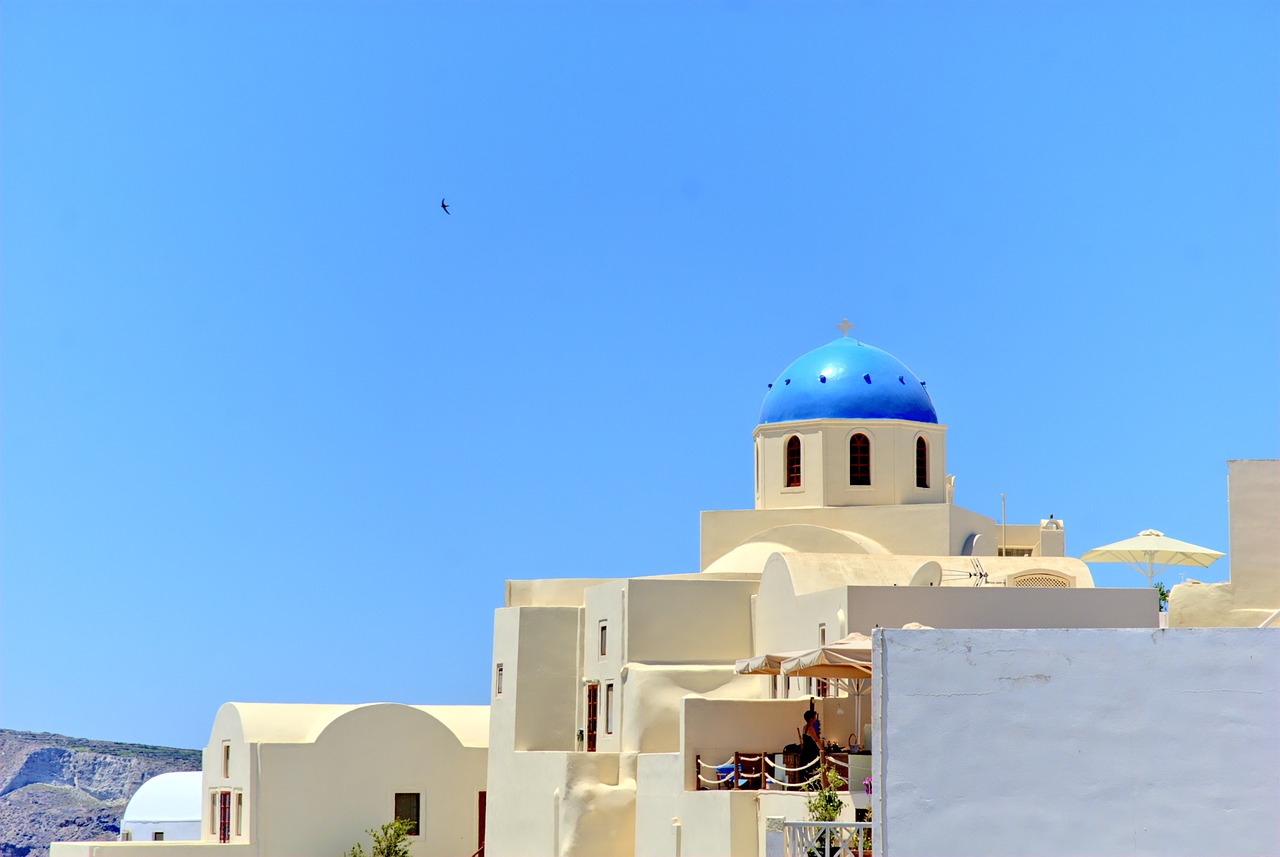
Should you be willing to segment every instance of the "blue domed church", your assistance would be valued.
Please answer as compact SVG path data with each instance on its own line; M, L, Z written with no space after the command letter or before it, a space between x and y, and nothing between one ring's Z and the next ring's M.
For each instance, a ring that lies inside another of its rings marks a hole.
M945 434L924 383L905 364L887 352L845 335L799 357L776 378L765 397L755 435L756 477L755 507L759 509L946 503Z

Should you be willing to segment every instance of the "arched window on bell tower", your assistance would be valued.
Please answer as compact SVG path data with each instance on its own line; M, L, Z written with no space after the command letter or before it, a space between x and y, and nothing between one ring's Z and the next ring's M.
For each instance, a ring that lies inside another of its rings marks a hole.
M786 460L785 483L786 487L800 487L802 483L801 456L801 442L798 436L793 435L786 441Z
M918 437L916 445L916 487L921 488L928 488L928 456L927 445L924 437Z
M849 485L854 486L869 486L871 482L870 455L870 440L865 434L855 433L849 440Z

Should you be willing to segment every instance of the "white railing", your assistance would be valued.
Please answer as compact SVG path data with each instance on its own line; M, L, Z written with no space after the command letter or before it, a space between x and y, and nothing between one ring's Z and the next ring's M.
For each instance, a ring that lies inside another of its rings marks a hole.
M861 857L872 854L871 841L871 822L814 822L788 821L783 824L785 857Z
M786 857L858 857L871 854L871 822L816 822L788 821L783 824Z

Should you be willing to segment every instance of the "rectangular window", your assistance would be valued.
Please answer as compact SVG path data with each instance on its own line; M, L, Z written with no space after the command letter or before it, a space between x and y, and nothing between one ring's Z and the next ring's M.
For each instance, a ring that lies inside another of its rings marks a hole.
M242 835L243 798L243 792L237 792L235 796L235 811L234 832L237 837Z
M229 741L222 744L222 778L229 778L230 750Z
M603 620L599 622L599 656L602 660L607 654L607 637L608 633L607 622Z
M612 734L614 730L613 725L614 694L614 683L607 683L605 689L605 730L606 734Z
M132 832L126 829L122 831L121 841L132 841Z
M152 841L164 841L165 835L163 831L154 831L152 835Z
M1033 548L1004 547L998 548L998 555L1005 557L1031 557L1033 552Z
M409 822L410 826L407 832L409 836L418 836L420 832L419 828L420 816L420 793L396 793L394 797L394 816L396 820L404 820Z
M826 634L826 627L825 623L821 623L818 625L819 637L819 646L825 646L827 641Z
M497 663L495 671L495 696L501 696L503 691L503 685L504 665L501 663Z
M215 791L210 793L210 826L209 833L216 836L217 830L218 806L218 793Z

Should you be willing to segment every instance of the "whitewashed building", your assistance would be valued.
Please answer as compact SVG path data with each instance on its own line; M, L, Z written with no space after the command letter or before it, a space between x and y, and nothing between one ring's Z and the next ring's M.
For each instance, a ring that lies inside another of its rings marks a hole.
M702 512L699 567L682 574L612 580L607 565L577 570L596 577L509 582L495 617L489 707L225 705L216 717L203 763L201 842L183 847L203 856L213 846L253 855L342 853L356 831L400 817L417 819L413 854L537 855L759 857L782 847L777 830L806 819L805 794L792 789L788 747L811 706L854 787L844 819L873 808L879 854L1175 853L1175 835L1152 829L1163 758L1177 734L1196 735L1224 716L1235 731L1212 745L1214 760L1183 753L1170 771L1185 785L1198 772L1211 772L1212 788L1177 787L1178 807L1208 825L1245 824L1222 842L1249 853L1280 853L1280 782L1242 748L1256 746L1274 762L1277 737L1276 631L1159 631L1158 595L1151 589L1095 589L1087 565L1065 554L1064 523L1054 518L1009 527L957 505L946 467L946 435L924 385L901 360L846 335L796 359L769 387L754 438L754 509ZM1170 624L1231 625L1280 609L1280 473L1275 462L1232 463L1232 548L1245 562L1206 604L1193 585L1174 587ZM873 635L873 678L851 694L819 678L790 679L735 672L737 659L813 648L856 632ZM55 844L52 857L132 856L138 844ZM1044 835L1066 826L1092 839ZM1160 710L1172 712L1168 727L1152 724ZM1230 662L1229 682L1214 666Z

